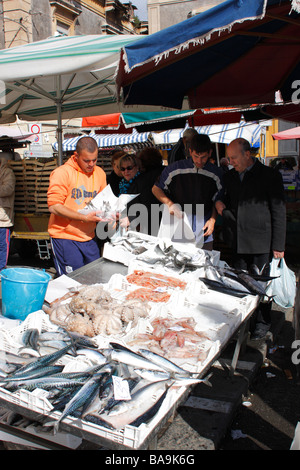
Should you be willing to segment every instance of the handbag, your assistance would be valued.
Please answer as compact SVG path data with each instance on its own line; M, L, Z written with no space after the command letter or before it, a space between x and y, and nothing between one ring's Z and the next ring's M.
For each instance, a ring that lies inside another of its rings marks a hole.
M270 276L276 279L272 279L266 289L266 293L269 297L273 297L273 301L278 305L284 308L289 308L294 306L296 291L296 278L295 274L292 270L288 268L284 258L273 258L270 264Z

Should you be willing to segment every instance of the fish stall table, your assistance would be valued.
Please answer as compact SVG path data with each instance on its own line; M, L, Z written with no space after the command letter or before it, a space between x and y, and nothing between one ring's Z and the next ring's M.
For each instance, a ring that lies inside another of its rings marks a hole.
M129 425L117 432L110 431L104 427L101 433L92 424L70 416L60 422L60 431L100 446L114 450L134 450L155 449L158 434L173 416L177 409L187 398L193 386L181 386L167 403L164 411L153 418L150 426L142 424L142 431ZM113 275L117 273L126 276L128 272L128 267L120 263L102 258L83 267L67 276L80 283L89 285L99 283L107 283ZM244 340L250 318L257 305L259 296L252 296L249 308L241 320L230 333L225 342L214 352L197 377L202 380L209 371L212 365L218 358L227 345L233 338L237 339L231 365L231 373L233 373L237 362L241 346ZM29 407L20 400L14 401L7 399L0 389L0 406L38 422L43 418L43 407ZM47 437L35 436L0 422L0 430L14 434L30 442L34 442L51 449L63 449L62 444L47 440Z

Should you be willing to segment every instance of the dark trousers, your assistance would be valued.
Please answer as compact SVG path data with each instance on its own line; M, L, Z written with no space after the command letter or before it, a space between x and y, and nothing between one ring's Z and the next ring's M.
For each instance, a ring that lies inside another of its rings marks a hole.
M10 241L10 228L6 228L2 227L0 229L0 271L6 267L9 253Z
M59 276L63 274L67 275L85 265L100 258L100 251L96 240L94 239L84 242L80 242L72 240L51 238L51 243L54 263L57 273Z
M237 254L235 253L233 257L233 267L237 269L244 270L248 271L251 275L251 269L252 265L256 265L259 270L263 268L264 275L270 275L270 263L272 259L272 254L268 253L260 254ZM271 311L272 301L268 302L260 302L257 308L253 314L250 321L250 331L253 332L258 324L271 324Z

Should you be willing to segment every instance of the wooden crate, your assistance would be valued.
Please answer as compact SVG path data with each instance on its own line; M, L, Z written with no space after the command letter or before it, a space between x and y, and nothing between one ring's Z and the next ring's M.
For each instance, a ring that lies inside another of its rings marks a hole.
M9 165L14 172L16 178L15 197L15 212L22 213L35 213L39 214L44 213L49 213L47 202L47 194L49 183L50 174L57 166L56 160L51 160L44 163L37 160L29 159L31 160L11 161L10 160ZM108 152L102 152L104 153L99 155L97 164L102 167L106 174L110 173L112 169L110 156Z
M47 196L47 192L49 184L49 179L51 172L55 169L57 165L55 160L47 161L45 164L36 160L23 160L21 161L11 161L9 164L14 172L16 178L15 197L15 212L30 213L48 213Z

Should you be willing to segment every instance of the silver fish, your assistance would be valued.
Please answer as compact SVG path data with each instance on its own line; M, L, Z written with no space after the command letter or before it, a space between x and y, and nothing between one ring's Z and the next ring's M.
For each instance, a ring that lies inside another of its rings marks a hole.
M209 377L202 379L184 376L179 375L166 372L151 371L141 370L135 369L135 373L136 373L145 380L151 382L171 379L174 379L174 386L178 385L179 386L188 386L201 383L204 383L209 386L212 386L208 379Z
M19 375L37 368L49 366L49 365L54 363L59 359L65 354L66 354L73 345L71 344L66 346L60 350L53 353L41 357L36 360L29 363L19 368L13 375L14 376L19 376Z
M123 363L134 367L139 368L151 370L156 370L164 372L165 369L144 357L138 354L124 350L111 350L110 356L110 360Z
M85 384L86 380L67 379L63 377L58 377L56 378L52 376L49 377L41 377L34 379L24 379L24 381L14 381L8 382L5 386L6 390L14 391L20 388L22 388L30 391L34 390L38 388L48 390L55 388L59 388L74 387L79 386Z
M38 341L39 333L38 329L34 328L30 329L28 329L23 333L22 340L26 348L29 345L32 349L37 350L38 350L38 346L37 341Z
M96 374L86 382L67 404L58 420L53 421L43 424L46 426L53 426L55 434L58 431L61 421L66 417L83 406L91 402L98 391L100 381L103 375L102 373Z
M131 400L127 400L116 403L109 412L106 412L99 415L100 418L111 426L116 429L120 429L129 424L134 422L140 417L145 415L152 408L171 385L173 382L165 380L164 381L154 382L147 385L141 388L131 396Z
M76 351L76 355L79 356L81 355L85 357L90 360L93 364L98 365L103 365L108 362L107 361L107 357L98 350L94 349L86 348L81 348Z
M266 296L265 289L261 283L245 272L239 272L238 276L247 288L257 295L262 296Z
M162 370L180 374L185 375L190 375L190 372L185 370L177 365L171 361L158 354L146 349L139 349L139 353L150 361L158 365Z
M6 377L3 381L4 383L13 381L15 382L19 381L20 382L25 380L34 379L47 376L50 375L56 374L62 371L63 367L64 366L49 366L49 367L34 369L31 371L29 371L23 375L21 375L16 377L9 376L11 377Z

